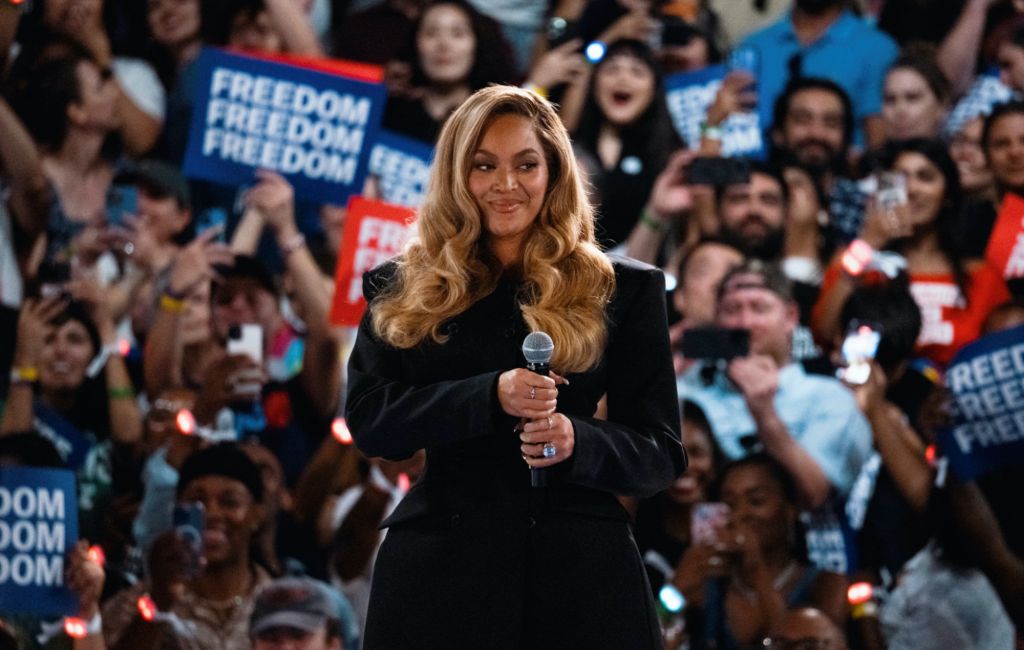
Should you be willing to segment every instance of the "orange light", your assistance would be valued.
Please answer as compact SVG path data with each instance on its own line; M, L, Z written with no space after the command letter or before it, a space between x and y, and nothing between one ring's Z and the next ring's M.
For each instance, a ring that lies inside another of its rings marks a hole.
M936 458L937 453L935 445L931 444L926 448L925 457L927 461L930 465L934 465Z
M848 589L848 600L851 605L857 605L862 604L871 600L873 593L873 588L871 584L867 582L859 582L851 585Z
M187 409L181 409L176 416L176 425L180 433L186 435L190 435L195 431L196 423L193 414Z
M140 614L145 621L152 622L155 618L158 610L153 600L148 594L143 594L137 601L137 607Z
M852 242L843 254L841 262L844 269L852 276L858 276L866 269L874 254L874 249L867 243L862 240L857 239Z
M409 490L411 483L409 476L405 473L400 473L397 479L397 486L402 492L406 492Z
M98 545L93 545L88 549L87 554L88 559L102 568L105 564L105 554L102 548Z
M344 445L352 444L353 440L351 433L344 418L338 417L333 420L331 427L333 437L340 443Z
M131 342L127 339L120 339L118 342L118 347L119 353L122 357L126 357L130 353L131 347Z
M64 622L64 630L68 636L74 639L80 639L87 636L87 625L85 621L77 617L65 617Z

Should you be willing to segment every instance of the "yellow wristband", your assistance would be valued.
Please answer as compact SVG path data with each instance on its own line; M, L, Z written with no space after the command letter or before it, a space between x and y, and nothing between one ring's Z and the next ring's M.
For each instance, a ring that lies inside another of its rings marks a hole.
M185 309L186 305L185 300L175 298L165 293L161 295L160 302L160 308L165 311L172 313L180 313Z
M16 384L20 383L24 384L36 382L40 376L37 368L32 366L16 366L11 368L10 377L10 384Z

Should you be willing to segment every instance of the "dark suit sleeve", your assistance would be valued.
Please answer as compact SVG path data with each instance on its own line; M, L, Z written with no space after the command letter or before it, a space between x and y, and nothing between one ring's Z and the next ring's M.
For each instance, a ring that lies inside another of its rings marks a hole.
M607 389L608 421L570 416L575 432L575 447L568 481L627 496L649 496L667 487L686 467L686 457L681 444L678 400L668 338L664 278L659 270L651 268L641 270L633 268L617 277L618 309L611 317L617 323L606 353L608 378Z
M401 352L386 344L373 334L370 318L373 298L380 283L380 273L371 270L364 280L364 293L371 302L361 322L348 367L349 384L346 405L347 424L359 449L368 456L397 460L407 458L422 448L441 446L493 433L501 416L497 395L497 371L458 380L446 381L420 386L413 385L403 380Z

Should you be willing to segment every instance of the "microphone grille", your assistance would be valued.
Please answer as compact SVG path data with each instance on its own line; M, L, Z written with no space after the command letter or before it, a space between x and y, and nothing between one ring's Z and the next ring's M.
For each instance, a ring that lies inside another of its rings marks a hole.
M522 346L522 352L528 363L541 364L548 363L553 355L554 345L553 341L549 335L542 331L536 331L527 335Z

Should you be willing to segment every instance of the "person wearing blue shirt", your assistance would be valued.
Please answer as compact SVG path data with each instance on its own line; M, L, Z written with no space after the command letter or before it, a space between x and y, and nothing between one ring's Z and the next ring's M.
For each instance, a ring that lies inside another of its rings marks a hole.
M787 83L794 77L809 76L830 79L839 84L853 101L856 129L853 140L856 145L872 147L884 141L879 114L881 110L884 77L889 66L898 55L899 49L895 41L846 8L847 0L795 0L793 9L781 20L751 35L741 43L740 47L749 47L759 52L760 64L758 79L758 108L763 125L770 125L775 102Z
M870 426L860 411L852 392L834 378L806 374L799 363L793 363L789 344L798 320L798 309L792 298L792 286L777 266L752 259L728 273L720 286L716 322L721 327L750 330L749 356L733 358L723 370L703 362L692 367L678 382L680 397L693 401L707 416L714 438L727 458L737 459L759 448L780 462L794 477L806 507L811 510L825 503L834 492L846 494L873 448Z

